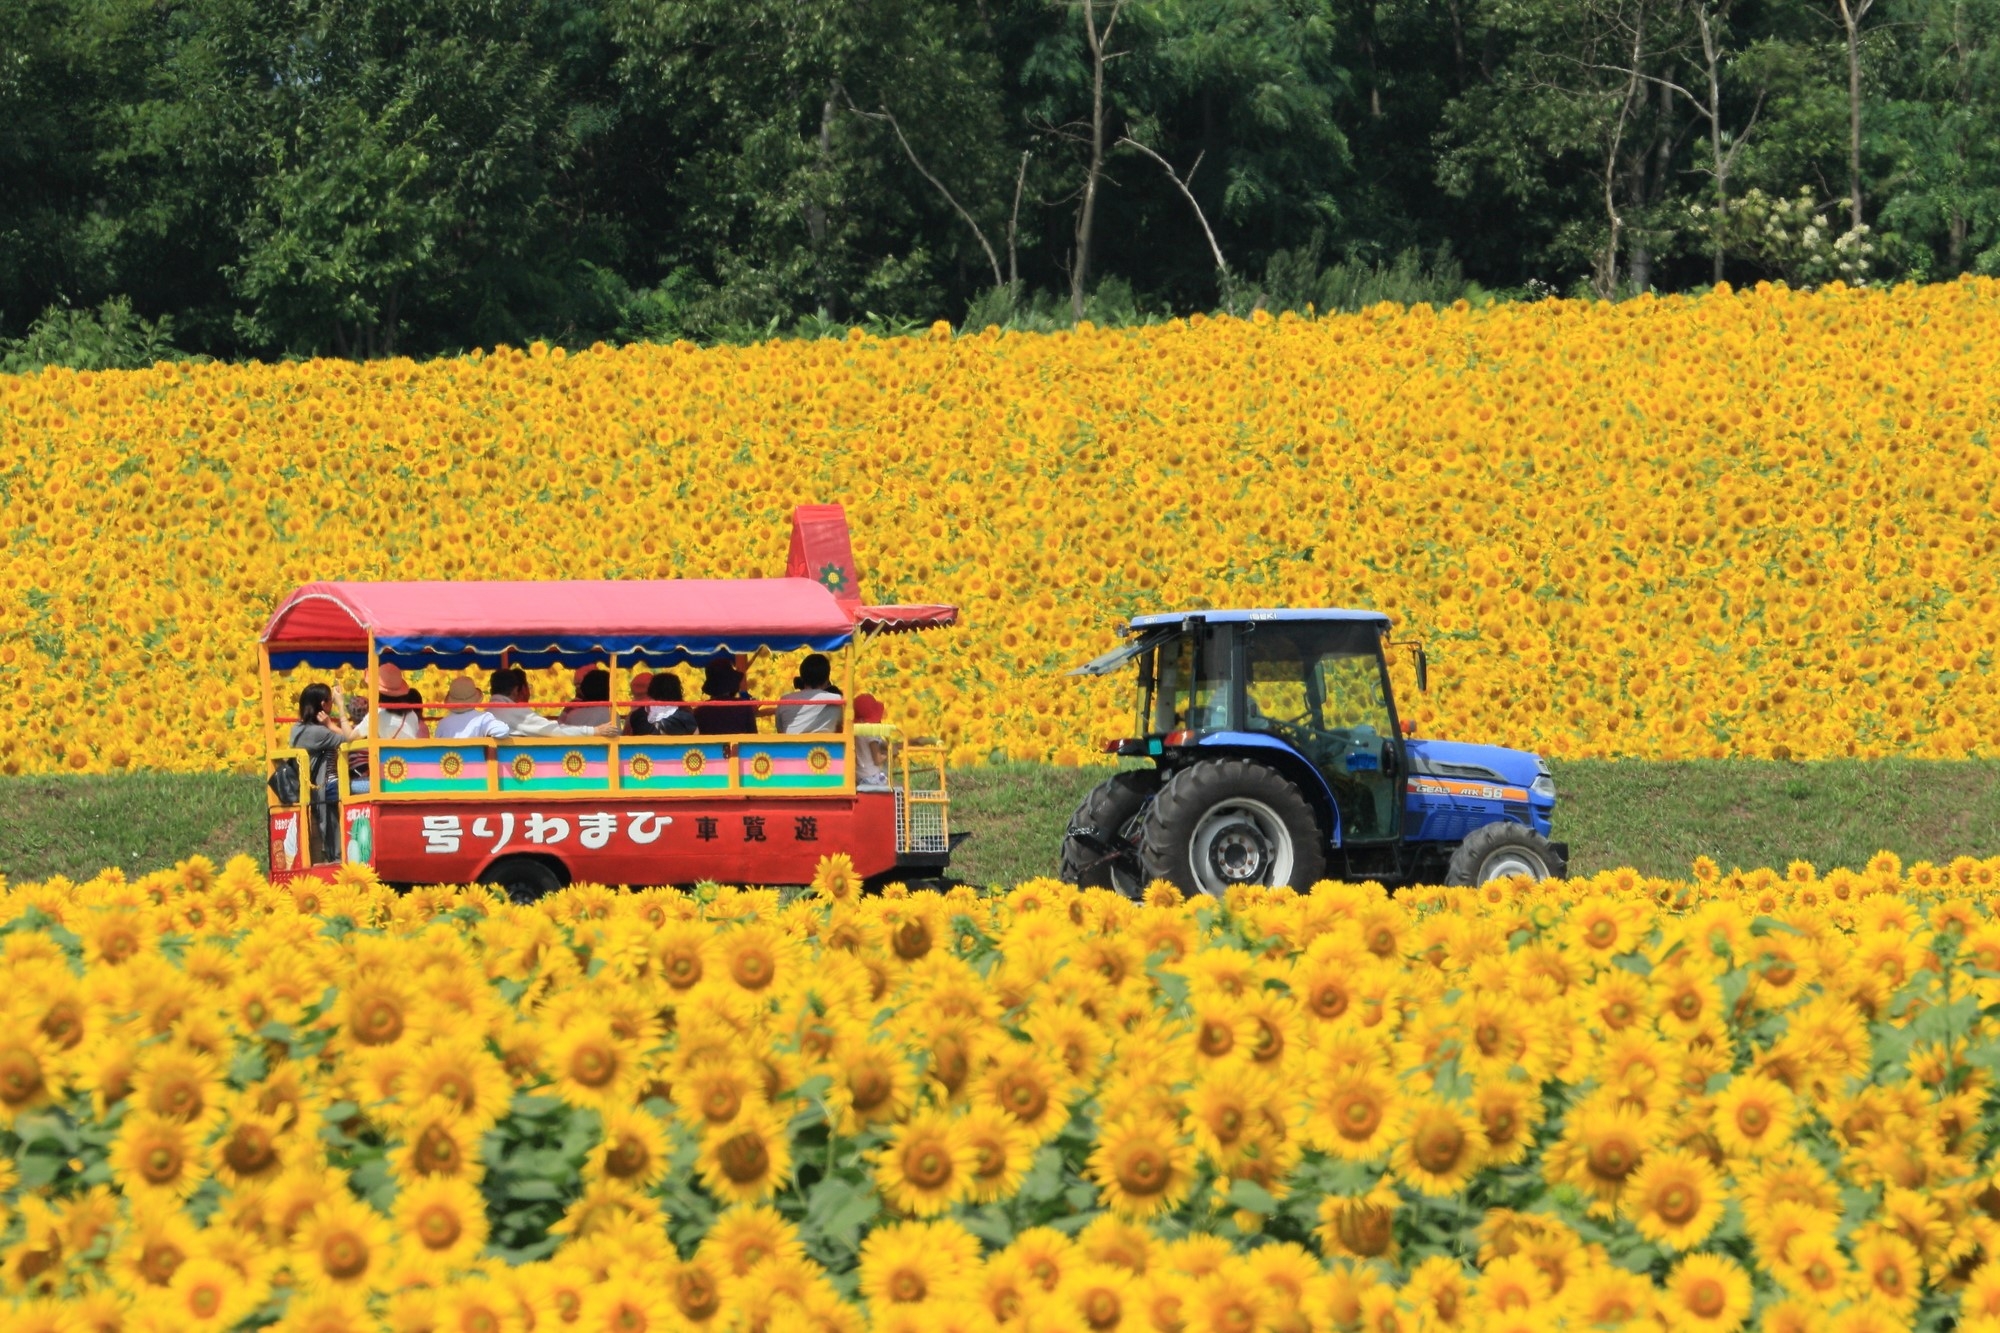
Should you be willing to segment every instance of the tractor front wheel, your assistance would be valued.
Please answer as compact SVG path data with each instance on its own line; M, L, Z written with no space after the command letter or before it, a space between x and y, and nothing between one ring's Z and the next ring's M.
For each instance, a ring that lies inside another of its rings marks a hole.
M1557 859L1549 841L1522 824L1504 820L1485 825L1469 834L1454 852L1447 870L1446 883L1453 886L1476 885L1511 876L1524 876L1537 880L1551 878Z
M1159 772L1149 769L1116 773L1096 787L1084 798L1072 817L1062 848L1059 872L1061 880L1083 887L1111 888L1135 901L1141 898L1146 884L1131 824L1160 786Z
M1272 769L1243 759L1199 761L1167 778L1145 821L1141 846L1141 863L1149 879L1165 879L1184 889L1219 897L1237 885L1251 884L1308 888L1323 876L1325 864L1323 837L1315 812L1296 785Z

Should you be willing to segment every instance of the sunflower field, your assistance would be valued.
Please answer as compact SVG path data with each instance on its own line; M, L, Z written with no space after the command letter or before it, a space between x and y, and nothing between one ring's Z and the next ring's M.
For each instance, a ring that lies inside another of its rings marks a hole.
M1419 1330L2000 1328L2000 1204L1993 1080L2000 1063L2000 859L1902 867L1886 852L1860 872L1696 872L1688 883L1635 876L1406 892L1333 884L1188 902L1157 884L1142 903L1040 880L1003 893L858 892L848 867L828 859L811 892L570 889L527 907L469 888L390 893L364 872L273 888L248 860L17 886L0 894L0 1282L12 1333L275 1328L288 1333L700 1333L1285 1333Z
M1414 710L1423 732L1523 746L1559 757L1990 755L2000 732L2000 570L1993 432L2000 419L2000 283L1984 280L1889 290L1719 291L1706 297L1221 319L1049 334L827 339L736 348L504 349L435 362L172 365L116 374L54 370L0 380L0 706L0 773L245 768L257 757L255 635L283 592L312 579L733 576L782 572L792 506L835 499L847 504L869 597L959 603L965 628L873 649L867 678L897 721L947 738L956 764L998 757L1080 763L1126 725L1122 682L1076 684L1054 675L1110 646L1122 616L1190 605L1360 605L1387 610L1440 668Z

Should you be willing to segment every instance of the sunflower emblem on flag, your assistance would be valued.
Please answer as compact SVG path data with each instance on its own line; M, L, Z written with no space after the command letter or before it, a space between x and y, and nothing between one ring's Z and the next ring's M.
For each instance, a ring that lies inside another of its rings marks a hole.
M751 767L752 775L757 779L762 780L770 778L773 769L773 765L770 754L759 752L752 761Z
M585 767L585 759L579 751L570 751L565 754L562 763L564 771L569 777L576 777L583 774Z
M809 766L815 774L826 773L830 765L831 758L829 752L823 747L815 747L809 752L808 759Z
M827 590L837 596L848 590L851 578L845 568L838 564L830 563L823 566L818 572L817 579Z
M526 780L533 776L535 769L535 760L526 753L517 755L512 764L512 771L517 779Z
M393 756L385 761L383 770L385 779L389 782L399 782L403 780L407 772L407 766L405 760L399 756ZM446 763L451 763L455 756L448 756ZM451 776L451 769L446 769L447 776Z
M681 764L688 775L699 775L705 766L705 756L700 749L690 749L685 752Z
M458 778L463 770L463 762L461 756L456 752L447 752L440 763L440 771L445 778Z
M639 780L644 780L651 776L653 768L652 760L643 753L633 757L630 763L630 772L632 777Z

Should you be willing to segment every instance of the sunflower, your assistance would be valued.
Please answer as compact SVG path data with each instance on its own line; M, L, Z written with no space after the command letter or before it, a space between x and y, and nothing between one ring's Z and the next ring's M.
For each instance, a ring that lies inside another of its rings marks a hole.
M17 1115L50 1102L55 1092L48 1084L52 1073L52 1043L39 1033L14 1030L0 1037L0 1126L10 1126ZM124 1042L119 1042L109 1048L123 1053L130 1050Z
M759 1110L764 1104L757 1069L747 1060L724 1058L704 1058L693 1064L675 1081L674 1093L679 1119L690 1128L703 1131L729 1124L746 1110Z
M1045 1058L1032 1049L1020 1047L999 1056L978 1079L975 1096L1011 1116L1041 1140L1053 1136L1068 1119L1067 1095L1072 1079L1063 1066Z
M1212 1161L1226 1169L1241 1159L1245 1149L1253 1146L1258 1131L1266 1126L1265 1107L1276 1092L1268 1078L1249 1062L1240 1062L1206 1073L1187 1096L1188 1119L1197 1147Z
M434 1309L434 1333L521 1333L524 1323L520 1313L521 1301L509 1284L488 1280L472 1280L453 1283L438 1293Z
M1866 1296L1898 1316L1906 1316L1915 1308L1924 1288L1924 1270L1916 1249L1899 1235L1878 1234L1862 1240L1854 1249L1853 1259L1859 1286Z
M1311 1091L1304 1133L1309 1143L1346 1160L1365 1161L1381 1157L1393 1143L1399 1125L1401 1109L1395 1086L1387 1075L1371 1069L1349 1067L1321 1077Z
M1113 1212L1142 1219L1177 1206L1187 1195L1192 1182L1195 1153L1171 1121L1134 1116L1101 1127L1088 1161L1088 1170Z
M477 1188L468 1181L450 1176L428 1176L406 1184L396 1194L393 1217L401 1242L399 1253L421 1258L426 1272L441 1275L469 1266L484 1247L487 1236L486 1204Z
M393 1235L388 1220L364 1203L347 1195L321 1200L303 1224L293 1244L292 1274L309 1289L364 1290L393 1258Z
M1751 1298L1751 1279L1738 1264L1720 1255L1701 1253L1684 1256L1670 1273L1660 1304L1672 1323L1680 1327L1727 1333L1741 1326L1749 1310Z
M721 933L714 941L716 960L722 975L743 999L761 1001L775 995L797 966L799 948L797 942L772 926L752 922Z
M907 1053L886 1043L858 1041L843 1043L837 1057L838 1069L832 1103L840 1115L842 1132L853 1133L870 1124L901 1119L909 1114L919 1087L919 1078Z
M1241 1260L1226 1264L1219 1270L1196 1279L1188 1306L1188 1333L1252 1333L1266 1326L1272 1302L1268 1293L1260 1288Z
M682 1333L686 1326L671 1294L636 1274L614 1273L604 1281L593 1284L586 1293L576 1326L580 1333Z
M805 1250L796 1227L775 1210L766 1205L738 1205L723 1212L710 1226L701 1243L701 1254L712 1260L717 1268L735 1278L742 1278L762 1265L773 1262L790 1263L803 1258Z
M1489 1323L1495 1319L1525 1315L1546 1316L1554 1295L1548 1274L1527 1255L1517 1254L1498 1258L1486 1264L1475 1285L1473 1299L1475 1310Z
M819 858L813 877L811 887L816 897L828 903L839 904L851 903L857 899L861 890L862 881L856 872L852 859L845 852Z
M604 1111L631 1105L642 1077L642 1061L637 1049L617 1035L610 1020L604 1017L577 1017L554 1035L549 1046L548 1063L555 1077L555 1092L571 1104Z
M1655 1289L1644 1275L1613 1266L1600 1264L1589 1269L1578 1279L1575 1291L1568 1299L1577 1319L1585 1325L1600 1328L1617 1328L1629 1325L1642 1326L1655 1306Z
M1431 1095L1410 1099L1405 1105L1404 1128L1391 1153L1391 1167L1398 1180L1427 1195L1440 1196L1458 1193L1485 1161L1486 1137L1478 1121L1455 1103Z
M1724 1149L1738 1157L1768 1156L1774 1146L1788 1140L1797 1117L1797 1098L1790 1089L1769 1076L1746 1072L1738 1075L1714 1098L1713 1133Z
M992 1202L1012 1198L1032 1165L1038 1141L1026 1126L999 1108L977 1104L965 1112L958 1121L958 1131L972 1155L966 1198L973 1203Z
M208 1174L208 1154L194 1129L181 1120L145 1110L127 1115L111 1147L108 1163L127 1195L185 1199L197 1189Z
M176 1044L158 1047L138 1064L132 1079L134 1103L159 1116L188 1123L204 1131L220 1113L225 1091L220 1062L212 1055Z
M1073 1267L1064 1277L1056 1298L1068 1306L1083 1329L1093 1333L1113 1333L1121 1328L1142 1326L1144 1318L1134 1298L1136 1281L1132 1273L1112 1265L1086 1263Z
M367 1309L364 1292L345 1289L308 1290L295 1292L288 1298L284 1317L272 1328L274 1333L352 1333L356 1330L379 1326Z
M300 1137L284 1133L277 1118L245 1109L229 1116L215 1153L216 1173L229 1186L238 1187L273 1178L283 1170L288 1156L300 1146Z
M342 991L336 1011L337 1019L349 1040L364 1048L384 1047L399 1043L411 1029L412 996L404 987L377 973L355 979Z
M784 1185L791 1173L791 1151L784 1116L763 1107L745 1112L726 1125L709 1127L702 1135L696 1165L704 1186L720 1199L736 1203L753 1202L763 1199Z
M943 1302L970 1296L976 1291L979 1242L954 1222L904 1222L872 1229L862 1244L859 1262L859 1288L877 1312L892 1306Z
M1402 1203L1401 1196L1384 1182L1379 1181L1363 1195L1353 1196L1330 1193L1323 1197L1319 1207L1320 1226L1315 1232L1325 1253L1363 1260L1379 1259L1394 1263L1398 1250L1395 1234L1395 1217Z
M1600 1202L1615 1202L1648 1151L1648 1121L1639 1111L1598 1098L1573 1108L1565 1137L1550 1167L1567 1163L1566 1178L1595 1196Z
M888 1141L872 1154L876 1186L892 1208L909 1215L928 1216L943 1212L970 1192L975 1159L970 1145L959 1131L955 1117L941 1108L928 1108L895 1127Z
M1851 1276L1849 1262L1832 1232L1803 1232L1787 1240L1772 1271L1773 1275L1784 1288L1803 1299L1824 1308L1831 1307L1846 1296Z
M1403 1290L1403 1301L1416 1310L1421 1324L1446 1329L1456 1329L1463 1324L1472 1296L1473 1284L1459 1260L1435 1254L1421 1261L1412 1269Z
M483 1129L497 1122L506 1111L514 1091L504 1065L487 1051L484 1035L466 1034L434 1038L411 1056L403 1074L402 1085L410 1099L421 1102L435 1097L454 1105L469 1123Z
M1706 1239L1722 1218L1725 1191L1718 1175L1705 1159L1682 1148L1651 1154L1628 1178L1621 1196L1621 1207L1631 1215L1640 1234L1668 1248L1689 1251Z
M1546 1109L1537 1089L1529 1083L1511 1080L1489 1079L1479 1081L1472 1095L1471 1108L1485 1134L1488 1162L1497 1165L1513 1164L1522 1160L1527 1154Z
M429 1175L453 1175L476 1176L479 1170L479 1133L458 1112L454 1104L434 1100L416 1108L401 1120L402 1141L391 1153L391 1166L400 1179Z
M642 1189L650 1189L664 1178L671 1163L671 1151L665 1126L658 1118L643 1110L624 1108L603 1113L599 1143L592 1154L586 1171Z
M1138 1274L1147 1273L1153 1265L1156 1246L1154 1234L1143 1224L1130 1221L1106 1212L1091 1220L1076 1236L1076 1245L1091 1261L1115 1264Z

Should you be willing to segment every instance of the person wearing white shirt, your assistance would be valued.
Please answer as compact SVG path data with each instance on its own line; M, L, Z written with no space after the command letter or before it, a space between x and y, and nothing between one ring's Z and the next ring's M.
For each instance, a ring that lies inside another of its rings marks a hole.
M842 720L842 696L830 686L830 661L824 654L814 653L804 658L795 681L795 689L785 695L776 711L776 730L782 734L808 734L840 731Z
M357 725L359 736L366 738L372 735L381 740L420 740L426 735L421 707L381 707L378 733L370 733L370 718L365 713ZM421 705L422 697L410 691L400 669L393 664L383 663L378 666L378 705L413 703Z
M438 724L434 736L439 739L465 739L504 738L510 734L510 727L486 709L468 706L479 703L479 688L470 678L461 676L453 680L446 695L446 702L450 709L446 718ZM502 697L496 692L495 699Z
M613 720L592 726L563 725L528 708L529 686L526 672L516 668L504 668L493 673L490 708L495 710L509 738L543 738L593 736L615 737L620 730Z

